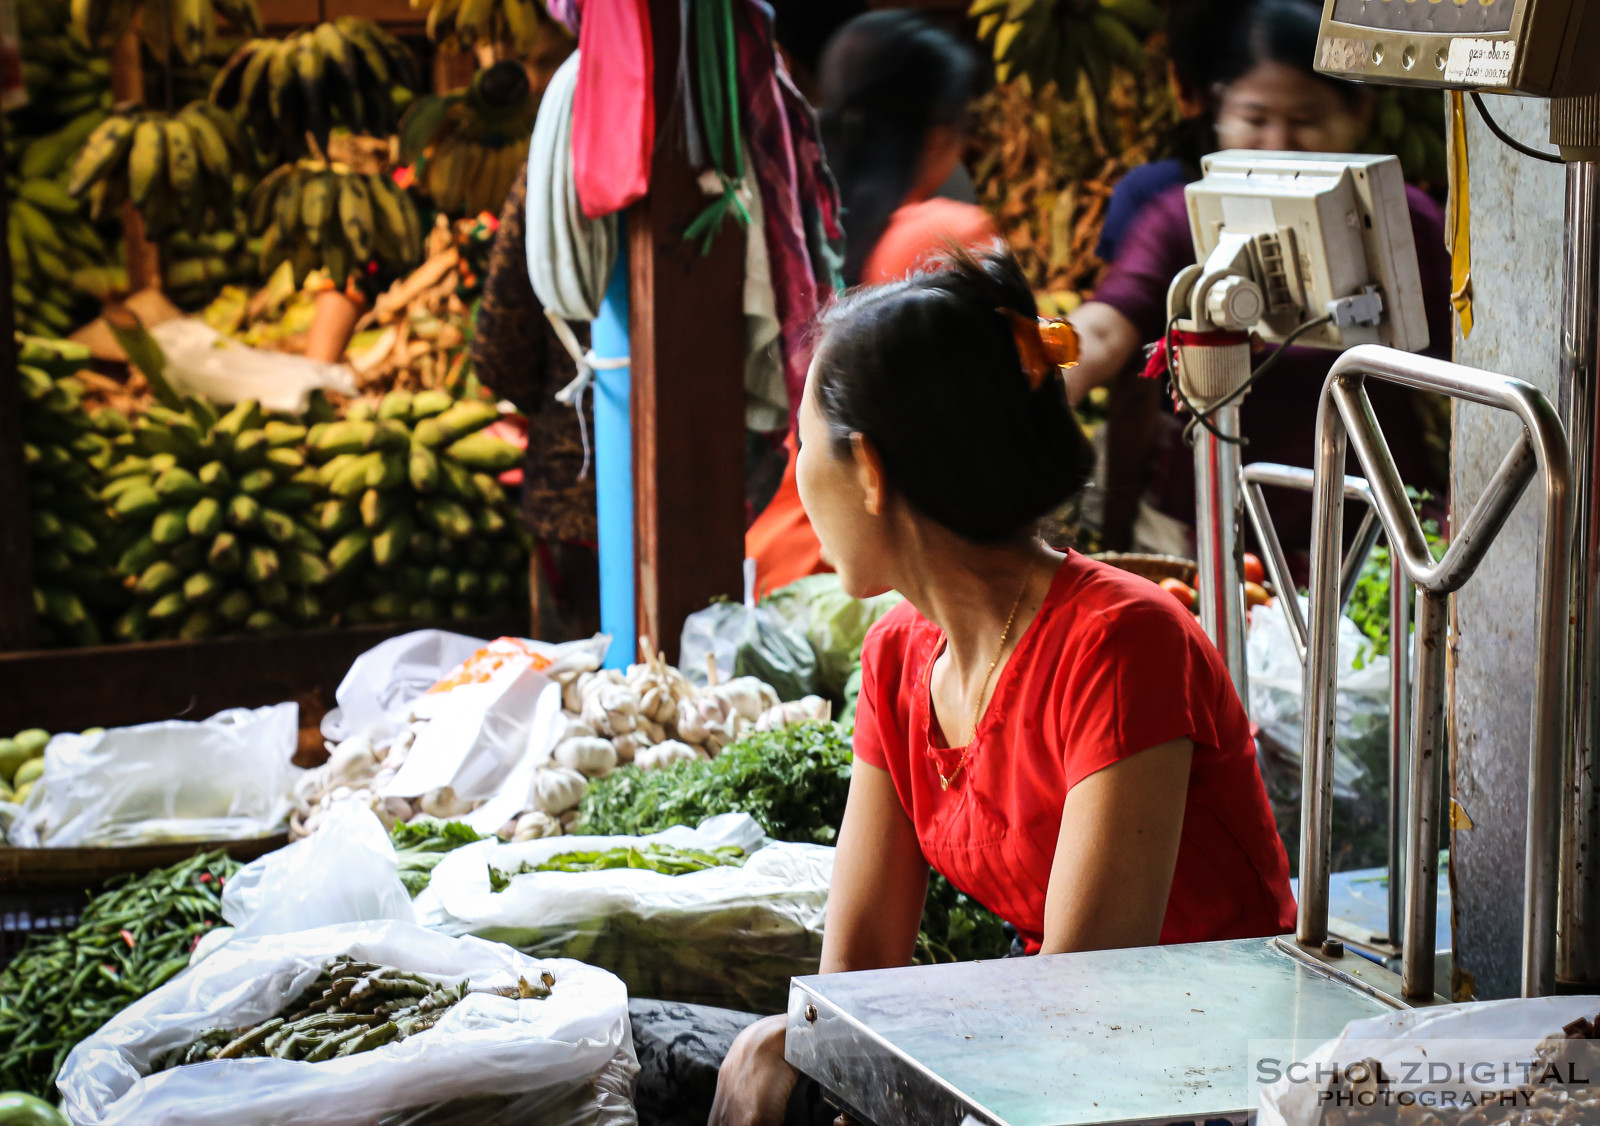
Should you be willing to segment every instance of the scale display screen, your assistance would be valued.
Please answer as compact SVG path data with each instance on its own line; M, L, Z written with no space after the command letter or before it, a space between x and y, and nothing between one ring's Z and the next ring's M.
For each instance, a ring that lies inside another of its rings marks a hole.
M1355 81L1449 89L1488 90L1553 97L1587 94L1600 88L1600 0L1325 0L1316 59L1317 69L1326 74Z

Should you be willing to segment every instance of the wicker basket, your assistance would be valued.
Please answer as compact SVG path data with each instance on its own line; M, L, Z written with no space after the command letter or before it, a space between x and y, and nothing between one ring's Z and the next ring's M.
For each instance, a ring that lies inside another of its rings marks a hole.
M1193 587L1197 577L1197 564L1193 561L1170 555L1108 552L1090 556L1093 558L1155 582L1170 578L1177 578Z

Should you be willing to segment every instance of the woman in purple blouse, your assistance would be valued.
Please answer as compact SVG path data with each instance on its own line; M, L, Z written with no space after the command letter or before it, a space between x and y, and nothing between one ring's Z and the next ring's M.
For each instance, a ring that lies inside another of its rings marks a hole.
M1356 152L1367 133L1373 110L1372 95L1361 87L1318 76L1312 68L1321 5L1311 0L1249 0L1227 41L1218 69L1216 132L1221 149ZM1069 373L1069 396L1077 403L1094 387L1128 376L1145 343L1158 339L1166 326L1166 292L1176 274L1195 261L1182 184L1154 196L1129 226L1093 298L1070 317L1083 337L1083 361ZM1336 352L1294 346L1271 375L1255 386L1243 401L1244 460L1311 465L1316 407L1324 379ZM1449 358L1451 346L1448 258L1441 209L1424 191L1407 189L1430 337L1429 355ZM1443 482L1427 448L1416 403L1409 393L1393 385L1371 382L1368 391L1403 478L1411 485L1439 492ZM1186 449L1169 450L1150 487L1161 511L1188 524L1194 522L1193 461ZM1309 543L1310 505L1305 494L1277 494L1269 498L1281 538L1290 550Z

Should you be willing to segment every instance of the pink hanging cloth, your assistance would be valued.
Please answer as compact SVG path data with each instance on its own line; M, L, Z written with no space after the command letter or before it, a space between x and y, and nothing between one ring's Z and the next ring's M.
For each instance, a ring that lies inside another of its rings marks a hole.
M647 0L582 0L579 36L580 63L572 119L572 154L576 189L583 212L591 220L619 211L644 196L648 191L655 127L652 39Z

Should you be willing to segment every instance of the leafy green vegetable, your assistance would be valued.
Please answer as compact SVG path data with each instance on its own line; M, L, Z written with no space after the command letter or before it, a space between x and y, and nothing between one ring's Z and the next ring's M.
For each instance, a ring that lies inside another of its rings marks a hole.
M591 783L581 806L577 832L586 834L643 836L680 824L694 826L712 815L745 811L774 839L806 843L833 844L844 812L853 760L849 728L835 723L806 723L773 731L748 734L713 760L648 771L626 768ZM918 962L949 961L1005 956L1010 945L1000 920L935 873L931 876L923 930L916 945Z
M1357 659L1357 668L1363 667L1369 656L1387 656L1390 646L1390 553L1386 544L1373 547L1363 566L1345 613L1368 639L1369 646ZM1423 520L1422 527L1430 549L1435 559L1441 558L1447 543L1442 537L1436 520ZM1408 489L1414 505L1419 505L1427 496Z
M624 769L591 783L580 808L578 832L587 834L643 836L680 824L694 826L710 816L731 812L748 812L769 836L779 840L832 844L843 815L853 757L849 730L838 724L813 722L745 736L711 762L682 764L652 771Z
M432 871L448 852L483 839L468 826L458 821L443 822L432 818L419 818L408 823L397 823L390 834L398 856L398 874L408 893L414 898L428 886Z
M489 868L489 881L492 894L506 891L514 877L527 873L546 872L578 873L619 869L645 869L671 876L706 870L715 867L741 867L746 859L745 851L734 846L722 846L709 851L653 843L636 846L625 846L602 851L566 851L538 864L524 863L514 869Z

